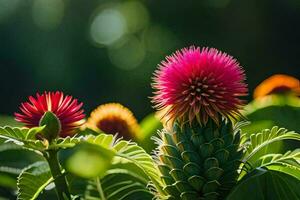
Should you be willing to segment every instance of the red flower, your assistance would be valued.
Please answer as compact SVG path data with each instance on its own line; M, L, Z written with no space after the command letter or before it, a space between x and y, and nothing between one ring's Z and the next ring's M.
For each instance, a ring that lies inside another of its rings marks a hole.
M245 78L244 72L237 61L230 56L215 49L201 48L192 46L192 47L183 49L170 56L166 57L166 60L162 62L155 74L153 87L156 91L153 101L158 109L164 111L164 116L172 121L177 120L182 122L189 121L190 123L196 118L199 123L206 124L209 117L218 123L219 118L219 114L227 118L234 117L240 114L239 110L244 103L238 97L247 95L247 86L244 82Z
M37 93L36 97L30 96L28 102L22 103L20 107L21 113L15 113L15 120L25 124L25 126L29 128L39 126L40 119L41 119L45 112L50 111L58 118L61 124L61 131L59 134L60 137L65 137L74 134L75 129L82 125L84 123L84 119L85 115L83 114L82 103L78 103L77 99L75 99L71 96L66 96L61 92L45 92L42 94Z

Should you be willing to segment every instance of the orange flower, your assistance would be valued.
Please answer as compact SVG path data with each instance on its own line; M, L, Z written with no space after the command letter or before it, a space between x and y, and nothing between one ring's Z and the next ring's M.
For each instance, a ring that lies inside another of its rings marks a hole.
M86 123L86 127L90 128L94 130L100 130L108 134L117 134L127 140L131 139L138 136L139 130L139 126L137 121L132 112L127 108L117 103L109 103L102 105L98 106L91 114Z
M300 81L294 77L282 74L277 74L268 78L261 83L255 88L254 93L254 98L257 98L276 93L290 93L295 95L298 96L300 95Z

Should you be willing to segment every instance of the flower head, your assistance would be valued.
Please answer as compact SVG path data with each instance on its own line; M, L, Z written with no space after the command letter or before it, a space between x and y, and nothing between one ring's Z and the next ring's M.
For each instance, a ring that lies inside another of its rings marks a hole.
M161 110L165 110L164 116L171 121L177 120L182 122L189 121L190 123L195 119L202 124L207 124L208 118L212 118L218 124L220 114L227 118L235 118L240 114L239 110L244 103L239 97L247 95L247 86L244 82L245 78L244 72L238 62L230 56L215 49L201 48L192 46L181 50L168 57L159 65L159 69L154 73L154 82L153 87L156 91L153 100L155 107Z
M297 79L291 76L281 74L277 74L268 78L261 83L255 88L254 93L254 98L257 98L265 96L270 94L277 93L289 93L293 94L297 96L300 96L300 81Z
M117 134L125 139L131 139L138 136L139 128L139 126L136 119L131 111L127 108L117 103L109 103L107 104L101 105L96 108L91 114L87 121L86 126L95 130L100 130L108 134Z
M21 103L20 109L21 113L15 113L15 117L16 121L24 123L26 127L30 128L32 127L39 126L40 121L44 114L49 111L53 113L59 120L61 126L61 130L59 134L60 137L65 137L74 134L75 129L79 127L84 123L84 119L85 115L83 114L82 103L78 103L78 100L73 98L72 96L66 96L61 92L45 92L42 94L37 93L36 97L30 96L28 102Z

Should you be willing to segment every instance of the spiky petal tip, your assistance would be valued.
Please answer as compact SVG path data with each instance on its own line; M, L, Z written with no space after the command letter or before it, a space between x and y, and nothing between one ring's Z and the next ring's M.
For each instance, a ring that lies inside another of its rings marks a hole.
M244 82L245 78L244 71L237 61L232 57L213 48L203 48L191 46L178 51L170 56L167 56L165 60L161 62L158 69L154 74L154 80L153 87L156 91L153 100L157 109L166 111L164 115L170 121L177 120L183 122L187 121L191 122L195 119L202 124L207 124L208 118L212 118L217 124L221 115L226 118L235 118L241 115L239 109L244 105L244 101L238 98L242 96L246 96L248 91L247 86Z
M16 121L26 124L24 125L29 128L39 126L40 121L43 116L47 111L51 111L59 120L61 124L61 131L59 134L60 137L64 137L68 136L73 135L75 130L81 126L84 122L84 111L82 108L83 103L78 103L78 100L73 98L72 96L65 95L61 92L57 91L58 92L46 92L46 91L42 94L37 93L36 97L30 96L28 102L21 103L21 105L19 108L21 112L19 113L15 113L15 117Z

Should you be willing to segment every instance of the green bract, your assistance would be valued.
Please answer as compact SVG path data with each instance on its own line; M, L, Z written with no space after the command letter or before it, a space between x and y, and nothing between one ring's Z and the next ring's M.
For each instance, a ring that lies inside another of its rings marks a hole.
M236 183L238 175L238 171L242 156L242 152L240 146L240 134L239 129L235 129L229 121L223 120L219 128L211 119L206 126L202 127L197 123L192 126L186 124L181 128L177 123L170 132L164 130L160 132L159 149L157 155L159 168L162 174L162 179L165 185L164 190L169 195L168 199L224 199L229 192Z
M55 114L49 111L47 111L43 116L40 121L39 124L40 126L44 126L45 124L45 128L41 131L42 137L45 137L50 143L53 139L57 138L61 130L61 124L59 120Z

